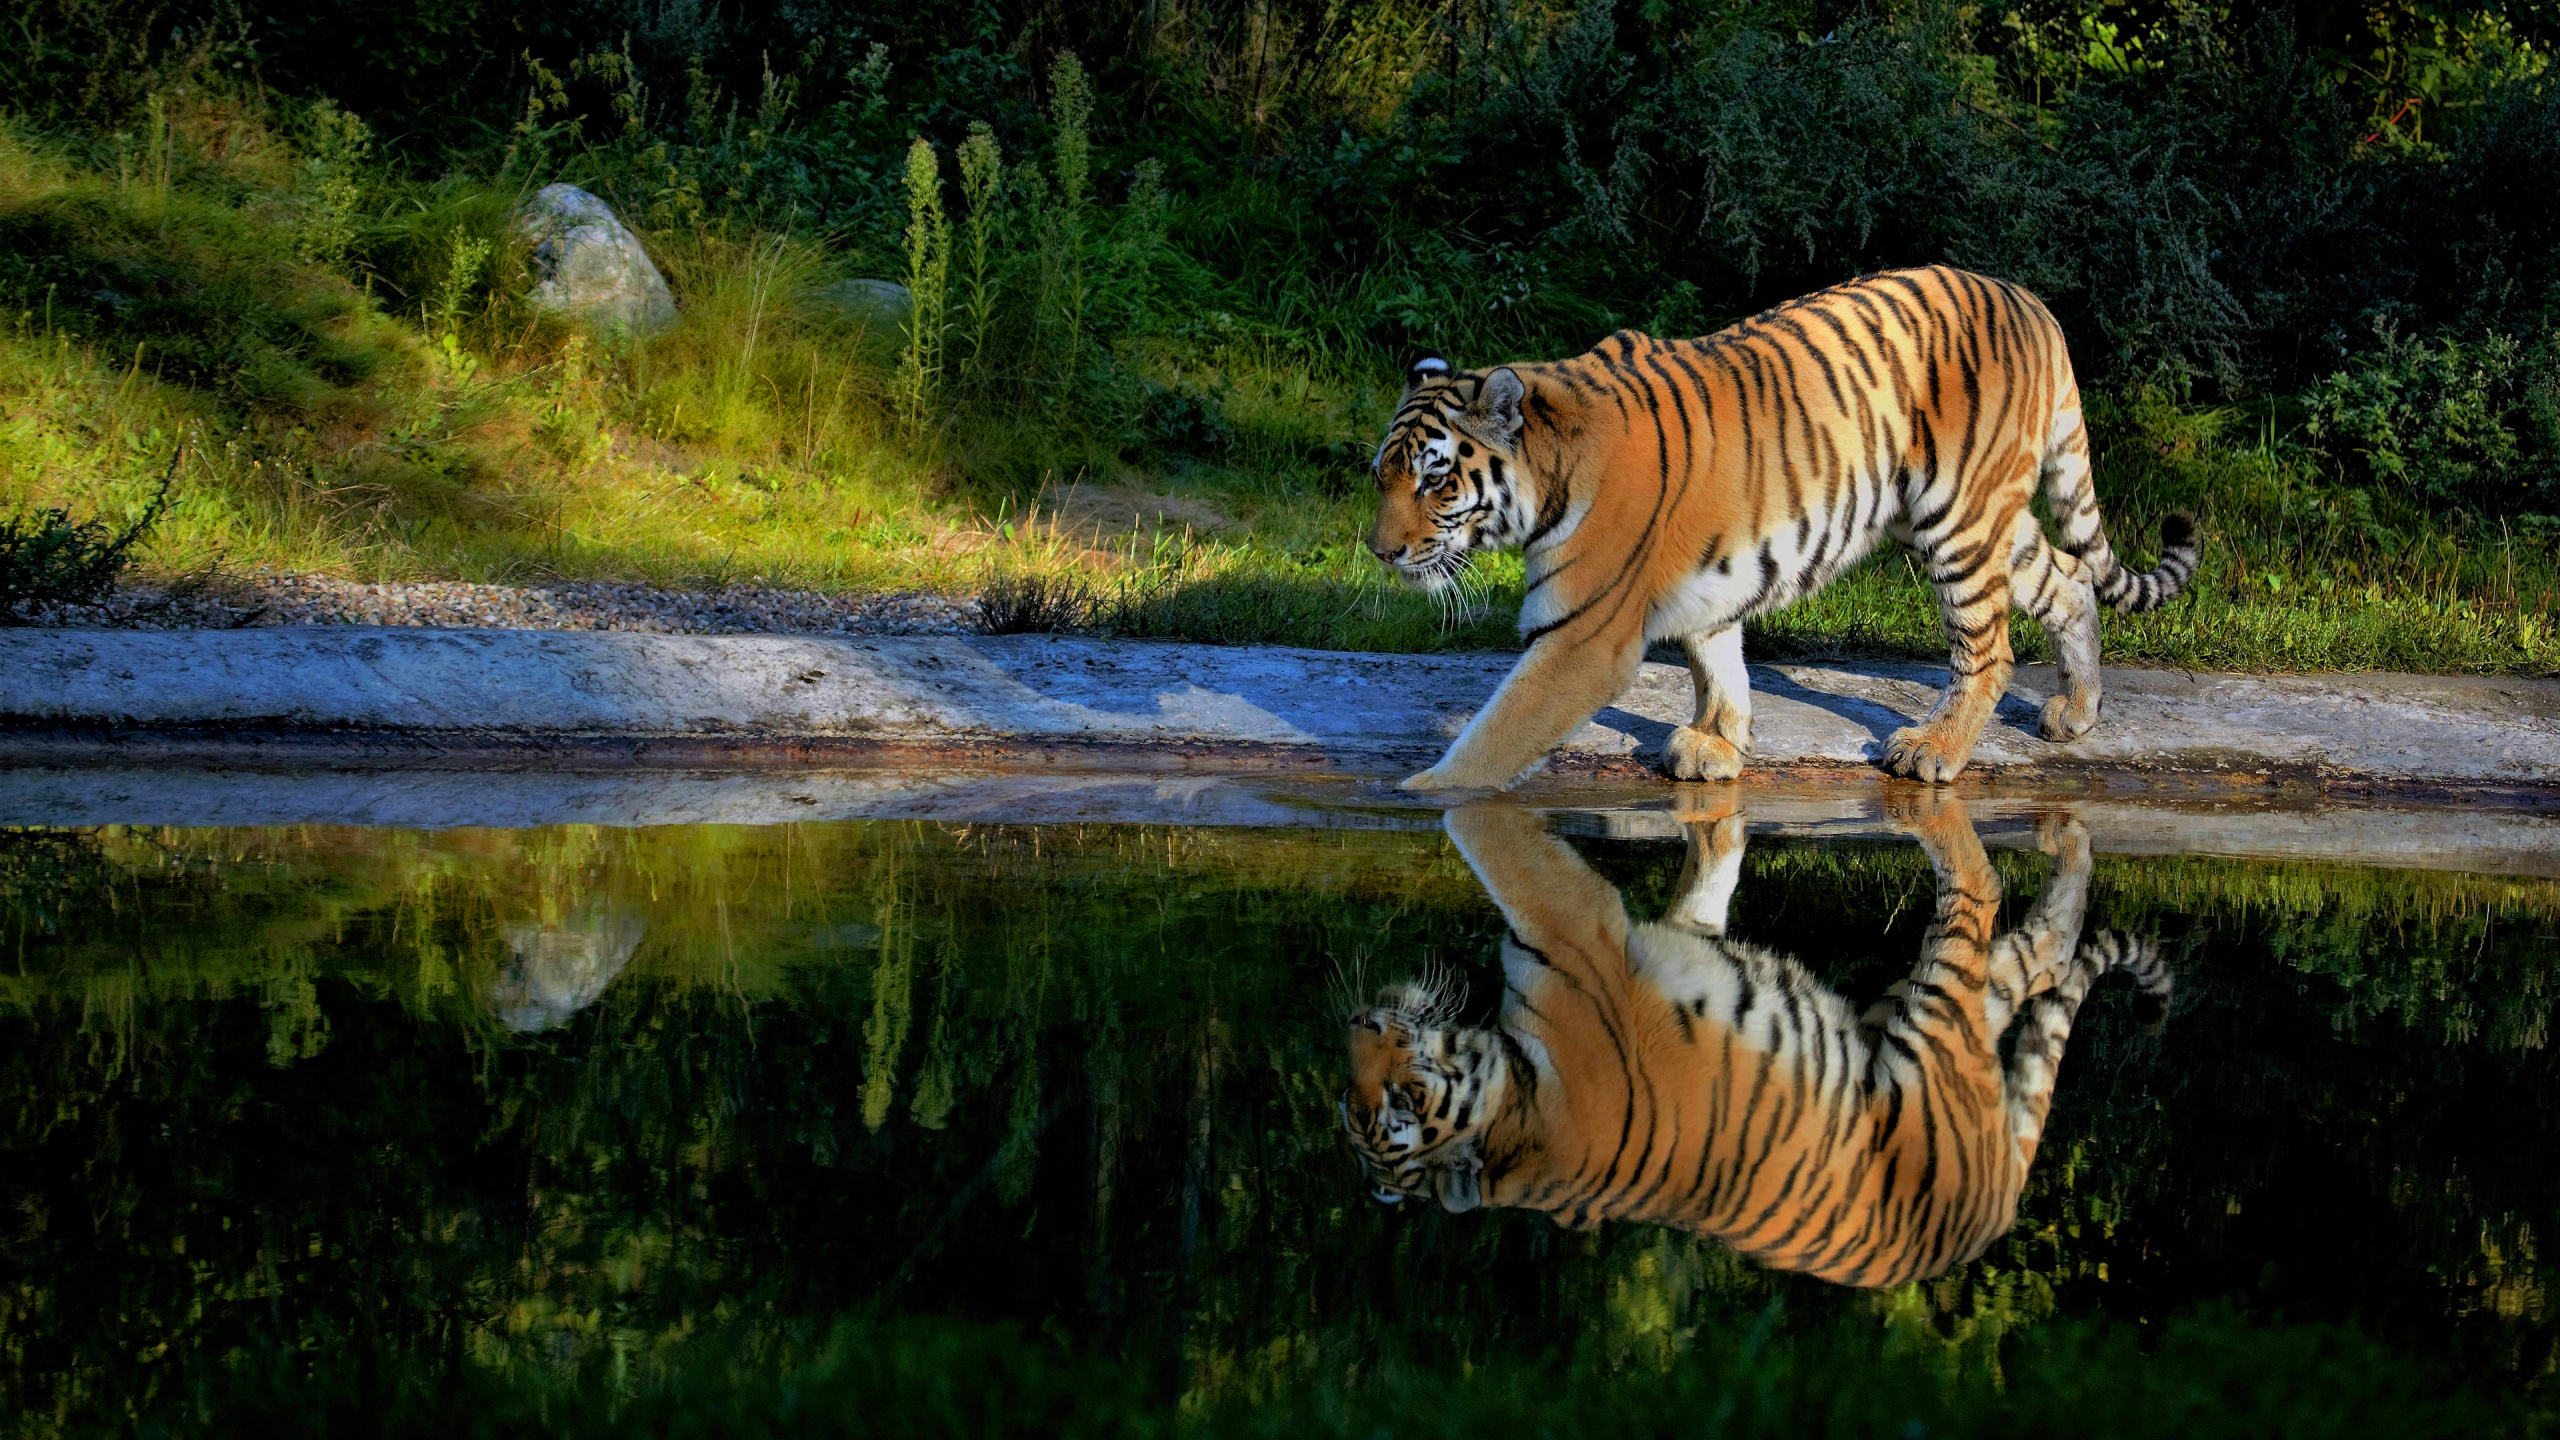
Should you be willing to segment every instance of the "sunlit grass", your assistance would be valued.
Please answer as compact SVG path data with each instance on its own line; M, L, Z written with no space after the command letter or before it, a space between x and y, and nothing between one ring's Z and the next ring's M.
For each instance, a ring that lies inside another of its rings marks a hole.
M1035 576L1088 594L1087 627L1140 637L1397 651L1511 646L1521 576L1516 557L1489 558L1466 605L1419 595L1387 580L1359 543L1369 511L1364 458L1393 396L1384 360L1312 320L1299 343L1250 325L1117 342L1118 384L1152 387L1200 419L1178 440L1117 437L1047 400L951 401L923 438L900 435L886 404L897 340L829 307L822 287L862 267L816 240L713 228L648 237L684 306L669 332L621 346L530 313L504 229L508 195L455 182L398 193L360 237L361 279L295 259L288 238L295 172L240 114L222 114L227 151L186 150L188 113L173 122L184 163L165 186L96 174L0 134L0 227L49 266L40 302L0 316L0 508L58 505L116 523L136 516L182 444L177 501L141 555L146 574L314 572L362 580L636 580L679 588L734 584L961 595ZM2355 669L2544 674L2558 669L2548 615L2560 578L2553 542L2440 517L2324 481L2321 458L2246 416L2141 397L2092 411L2103 441L2098 480L2119 552L2144 560L2159 515L2183 507L2202 518L2207 556L2192 593L2159 613L2105 621L2109 662L2260 671ZM1751 631L1754 655L1944 655L1934 604L1908 561L1887 554ZM495 257L476 288L448 286L475 236ZM2048 658L2042 634L2021 616L2013 629L2021 659ZM471 302L442 316L430 297L452 290Z

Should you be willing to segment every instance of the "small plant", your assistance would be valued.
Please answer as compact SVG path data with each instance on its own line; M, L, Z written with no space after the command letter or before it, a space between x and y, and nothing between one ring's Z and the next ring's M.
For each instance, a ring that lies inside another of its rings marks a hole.
M133 154L129 135L120 131L114 137L118 161L118 190L133 197L159 201L167 200L174 167L175 134L168 104L163 94L154 92L146 100L144 110L144 131L139 155Z
M983 632L991 635L1071 633L1093 628L1105 604L1093 587L1076 577L1033 574L1000 575L986 585L978 600L978 625Z
M981 381L986 373L996 297L991 252L1002 193L1002 156L990 126L974 121L959 153L963 195L967 208L966 220L968 263L965 315L970 346L969 369Z
M185 452L182 446L146 509L119 535L97 520L73 521L66 509L51 507L0 517L0 626L31 624L39 611L64 605L93 605L105 600L130 562L130 552L165 512L177 467Z
M429 306L430 327L443 362L457 380L468 380L479 367L478 359L465 351L460 336L463 314L493 249L488 241L459 226L450 235L444 272Z
M1158 265L1166 248L1170 206L1164 183L1163 161L1151 157L1140 162L1133 171L1128 198L1115 229L1112 259L1120 316L1126 328L1142 332L1154 327L1158 316L1155 282Z
M325 97L314 104L308 118L299 232L296 238L296 255L307 262L335 265L344 259L358 236L357 212L364 195L357 174L370 144L370 130L360 118L341 110Z
M1043 318L1056 339L1060 383L1071 383L1081 364L1086 319L1085 211L1090 179L1089 123L1094 103L1090 85L1075 54L1061 50L1051 68L1052 157L1056 198L1048 213L1043 256Z
M489 242L457 226L450 234L445 270L430 306L432 328L448 335L458 332L464 310L480 277L481 269L492 253Z
M940 380L944 312L951 236L940 198L941 179L938 159L929 143L919 137L909 148L906 176L909 222L905 234L910 309L907 340L895 386L900 421L911 437L923 434Z

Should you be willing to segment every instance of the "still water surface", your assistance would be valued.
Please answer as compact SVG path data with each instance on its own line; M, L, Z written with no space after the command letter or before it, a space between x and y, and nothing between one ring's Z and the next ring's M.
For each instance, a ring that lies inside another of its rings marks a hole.
M353 1336L443 1365L628 1370L690 1337L843 1316L947 1315L1001 1323L1138 1365L1163 1401L1195 1409L1400 1366L1439 1371L1566 1355L1598 1366L1657 1366L1734 1317L1863 1318L1884 1344L1978 1355L2004 1335L2079 1316L2149 1326L2206 1308L2260 1322L2349 1321L2396 1350L2535 1396L2560 1355L2551 1305L2560 1087L2548 1050L2560 888L2547 881L2216 860L2107 858L2105 839L2058 815L2030 846L1988 852L1953 802L1901 815L1908 839L1827 846L1747 834L1747 815L1697 816L1673 842L1560 837L1527 811L1473 810L1432 831L890 824L493 831L116 829L0 835L0 1382L34 1410L148 1390L175 1366L257 1345L310 1349ZM1468 1054L1492 1055L1512 1091L1442 1108Z

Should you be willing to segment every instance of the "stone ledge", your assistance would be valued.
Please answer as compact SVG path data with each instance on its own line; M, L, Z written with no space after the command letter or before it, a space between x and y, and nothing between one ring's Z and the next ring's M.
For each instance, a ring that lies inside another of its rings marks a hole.
M1437 751L1510 668L1509 655L1400 656L1045 637L716 636L392 627L293 627L215 631L0 630L0 761L56 763L186 740L219 749L226 736L280 757L303 744L377 754L514 750L535 763L581 746L661 751L660 765L718 763L717 755L875 750L888 755L1092 753L1153 754L1186 768L1318 766L1379 775ZM2560 682L2386 675L2260 677L2109 669L2106 711L2095 732L2065 746L2032 735L2037 705L2055 682L2049 668L2027 667L1974 757L1981 775L2106 771L2514 790L2560 787ZM1924 713L1945 672L1922 664L1754 665L1756 764L1765 771L1850 771L1870 763L1884 735ZM1647 663L1629 691L1567 741L1562 762L1631 769L1647 761L1688 713L1690 682L1679 666Z

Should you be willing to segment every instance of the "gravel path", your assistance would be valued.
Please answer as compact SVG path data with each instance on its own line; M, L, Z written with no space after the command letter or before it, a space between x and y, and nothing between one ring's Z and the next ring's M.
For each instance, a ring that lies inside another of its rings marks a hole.
M968 633L976 629L977 602L919 593L849 595L740 586L716 591L665 590L630 582L558 582L534 586L440 582L359 583L305 574L226 578L220 588L172 592L140 587L121 592L102 606L58 606L36 613L34 624L59 628L185 629L307 625L368 625L634 631L679 634L829 633L861 635L926 635Z

